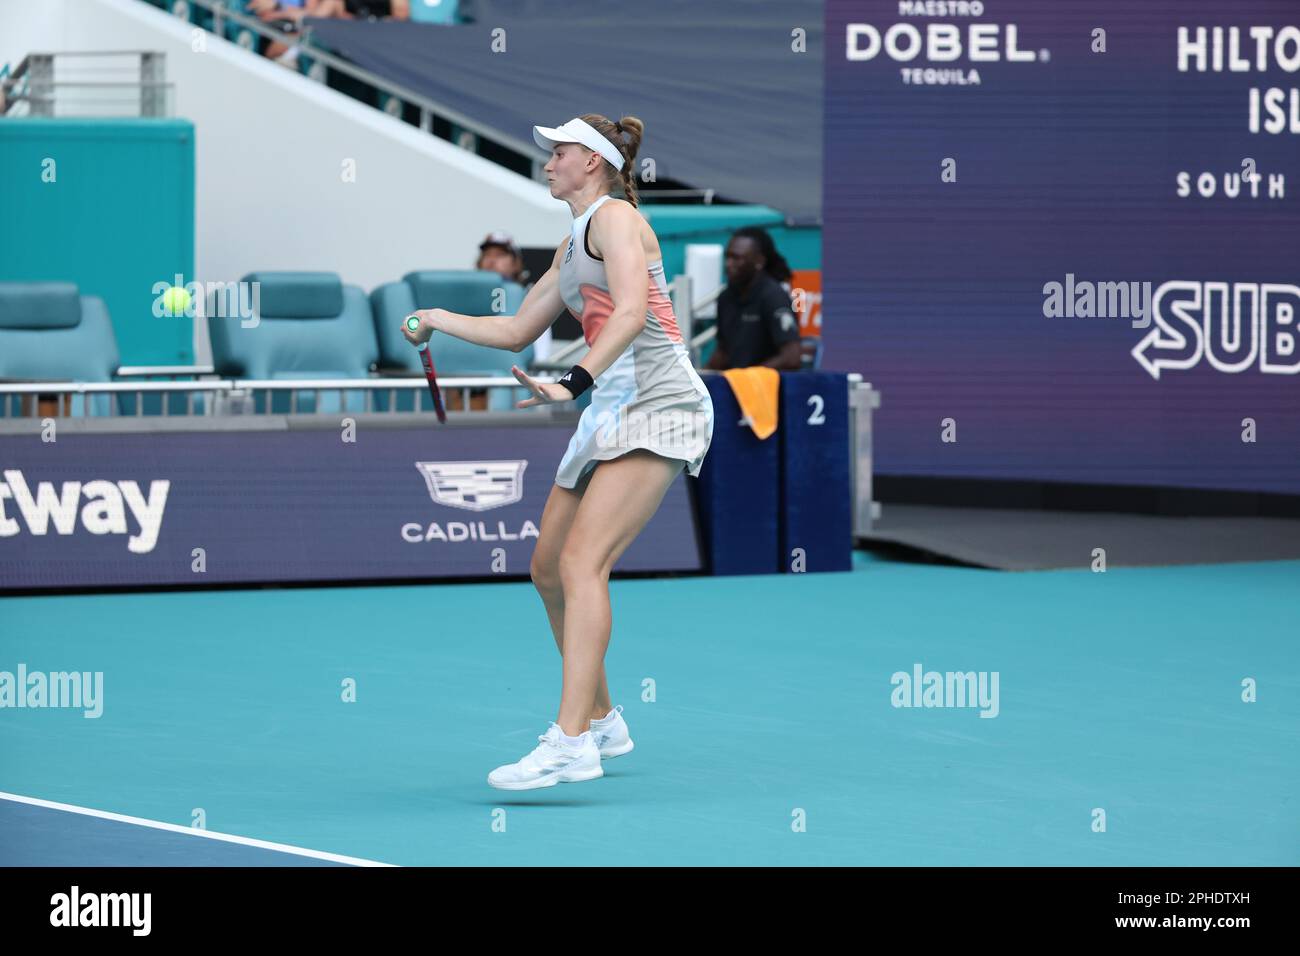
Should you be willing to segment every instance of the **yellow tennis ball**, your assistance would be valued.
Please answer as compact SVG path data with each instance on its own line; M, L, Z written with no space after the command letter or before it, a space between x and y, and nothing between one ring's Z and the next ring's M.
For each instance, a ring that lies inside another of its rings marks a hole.
M189 306L191 298L187 290L178 286L174 286L167 289L163 297L164 310L170 315L175 316L183 314Z

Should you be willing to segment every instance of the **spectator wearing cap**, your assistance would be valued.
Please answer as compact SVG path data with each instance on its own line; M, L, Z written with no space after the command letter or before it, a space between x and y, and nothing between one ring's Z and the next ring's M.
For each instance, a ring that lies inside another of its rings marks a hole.
M717 335L715 347L705 367L718 370L762 366L791 371L802 368L800 334L789 293L784 285L793 276L786 262L777 251L769 234L760 227L746 227L733 234L727 246L724 261L728 284L717 300Z
M526 286L530 273L524 269L522 250L510 234L502 231L495 231L488 234L479 246L480 252L476 265L476 269L496 272L505 279ZM553 339L552 331L549 327L533 342L533 358L537 361L545 359L550 353Z
M528 274L524 271L522 251L511 235L500 230L488 234L479 247L480 251L476 266L477 269L497 272L505 279L523 284Z

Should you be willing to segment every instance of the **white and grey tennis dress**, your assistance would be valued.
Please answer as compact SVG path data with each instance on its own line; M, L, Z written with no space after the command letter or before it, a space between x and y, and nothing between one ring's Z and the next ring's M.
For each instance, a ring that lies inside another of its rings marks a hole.
M584 410L556 474L556 484L572 489L598 461L613 459L634 448L645 448L670 458L685 460L689 475L698 476L713 434L713 405L707 389L691 363L687 346L676 322L661 259L649 263L646 324L620 356L593 383L590 405ZM607 193L573 221L571 238L560 267L560 290L564 304L581 323L586 344L593 345L614 308L603 260L592 255L587 244L587 231L592 214L610 197Z

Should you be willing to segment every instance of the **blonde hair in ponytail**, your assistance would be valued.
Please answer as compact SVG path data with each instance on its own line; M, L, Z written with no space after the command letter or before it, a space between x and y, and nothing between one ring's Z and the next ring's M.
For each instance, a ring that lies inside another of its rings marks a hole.
M625 161L620 171L606 164L609 190L611 194L621 190L624 198L635 207L640 204L633 173L635 161L644 132L644 125L638 117L625 116L615 123L601 114L585 114L581 118L617 146Z

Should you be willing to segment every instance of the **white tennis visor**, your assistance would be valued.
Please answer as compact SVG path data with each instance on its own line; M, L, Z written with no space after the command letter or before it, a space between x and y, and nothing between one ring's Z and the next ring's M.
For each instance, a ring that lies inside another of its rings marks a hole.
M557 128L551 128L534 125L533 130L534 141L541 147L549 151L556 145L562 143L579 143L598 153L620 171L624 164L624 158L617 146L580 118L575 117Z

